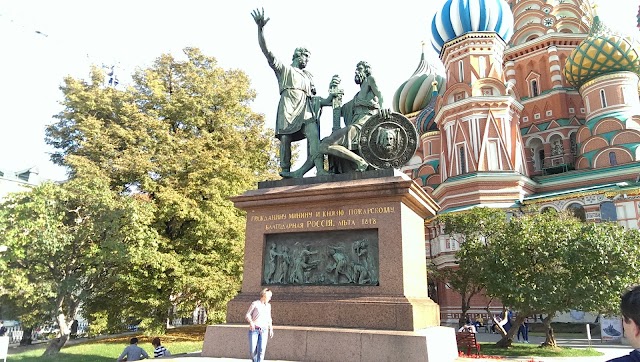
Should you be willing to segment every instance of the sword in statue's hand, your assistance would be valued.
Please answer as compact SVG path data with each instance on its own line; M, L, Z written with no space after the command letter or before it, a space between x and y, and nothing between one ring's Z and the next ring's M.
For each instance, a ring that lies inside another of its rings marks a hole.
M332 131L339 130L341 128L340 123L341 115L342 97L344 93L344 90L339 88L341 81L340 77L338 75L334 75L331 81L329 90L329 94L334 97L332 98L333 120L333 124Z

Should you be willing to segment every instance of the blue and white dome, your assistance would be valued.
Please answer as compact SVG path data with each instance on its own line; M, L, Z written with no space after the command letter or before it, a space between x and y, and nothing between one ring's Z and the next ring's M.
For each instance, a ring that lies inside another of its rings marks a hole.
M513 14L507 2L503 0L447 0L442 9L435 14L431 24L432 40L432 44L435 50L440 53L445 43L464 34L469 32L484 31L496 32L507 43L513 34L514 21Z

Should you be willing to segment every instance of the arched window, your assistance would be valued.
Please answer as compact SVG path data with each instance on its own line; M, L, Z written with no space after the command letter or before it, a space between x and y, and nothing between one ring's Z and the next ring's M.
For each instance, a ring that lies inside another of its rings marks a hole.
M617 221L617 216L616 207L614 203L610 201L607 201L600 204L600 208L601 218L602 221Z
M464 81L464 64L462 60L460 60L458 64L459 77L459 81L462 82Z
M582 221L586 221L586 214L584 208L581 204L577 203L573 203L569 205L568 205L566 209L571 212L574 216Z
M489 141L487 145L488 146L487 151L488 170L498 170L500 169L498 152L498 145L497 141Z
M538 96L539 94L538 84L537 80L532 80L531 83L531 96L534 97Z
M467 168L466 161L464 145L459 148L459 160L460 170L460 174L463 174L467 172Z
M482 78L486 77L486 60L484 56L480 56L478 62L479 60L479 76Z
M600 92L601 105L603 109L604 108L607 107L607 102L605 93L604 89L601 89Z
M616 166L617 164L616 153L612 151L608 153L609 157L609 162L611 166Z
M538 152L541 168L544 168L545 154L544 149L540 149Z

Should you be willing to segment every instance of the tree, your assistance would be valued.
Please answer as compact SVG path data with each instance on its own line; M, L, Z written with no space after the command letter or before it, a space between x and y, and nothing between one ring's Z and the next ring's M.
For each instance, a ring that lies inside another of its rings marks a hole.
M505 229L506 219L504 211L496 209L478 207L464 212L445 214L438 216L438 222L444 226L444 231L450 238L458 243L459 249L455 255L457 267L447 267L437 270L432 267L432 273L436 278L445 282L461 296L461 316L459 320L459 327L463 325L468 318L467 313L471 305L471 298L482 292L488 282L487 273L483 271L485 267L485 260L487 256L487 244Z
M584 223L569 214L543 213L532 212L510 220L505 231L488 244L489 250L486 270L492 279L486 286L486 293L500 300L518 312L513 328L497 344L501 346L509 346L518 327L527 316L534 314L546 314L544 321L547 333L544 345L557 346L550 324L553 317L559 313L575 309L605 312L615 311L622 290L638 281L638 259L640 255L640 235L637 230L627 230L614 223Z
M51 157L56 163L69 167L71 177L81 176L86 169L96 169L108 179L109 190L147 201L153 206L152 228L157 236L151 246L130 257L129 269L104 285L101 293L93 294L84 307L90 315L107 314L111 326L122 322L122 317L132 318L151 330L162 328L175 310L181 316L198 306L205 307L220 319L227 301L235 295L240 284L245 222L243 212L234 208L230 198L254 187L258 181L276 178L275 141L264 125L263 116L252 112L249 106L255 95L245 74L237 70L224 70L217 66L215 58L204 56L198 49L186 48L186 60L180 61L169 55L161 55L151 67L135 72L132 87L122 90L102 86L103 74L94 68L91 82L66 77L62 88L64 110L55 117L59 120L47 129L47 141L58 150Z
M98 291L103 282L118 277L118 272L124 269L131 255L139 254L154 242L156 235L150 226L153 219L152 204L142 199L120 195L109 190L107 180L94 173L88 177L77 177L64 184L47 183L34 187L31 191L10 195L0 207L0 243L9 247L0 259L0 288L3 292L2 298L15 306L21 306L14 311L28 327L55 318L62 335L53 341L45 351L45 355L56 354L69 338L69 328L79 307Z

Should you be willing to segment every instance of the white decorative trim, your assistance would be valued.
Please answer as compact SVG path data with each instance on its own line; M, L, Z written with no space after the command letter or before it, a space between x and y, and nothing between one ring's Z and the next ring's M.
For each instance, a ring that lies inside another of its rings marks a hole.
M585 205L590 205L599 204L603 201L605 200L605 196L602 194L597 194L595 195L590 195L584 196L584 201Z

